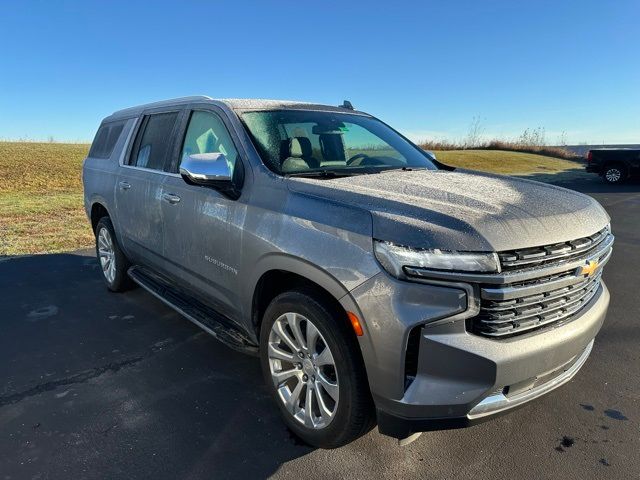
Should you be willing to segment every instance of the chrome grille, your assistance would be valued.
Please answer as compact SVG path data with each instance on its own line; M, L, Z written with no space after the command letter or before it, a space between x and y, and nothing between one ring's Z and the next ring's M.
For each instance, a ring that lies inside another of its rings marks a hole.
M587 255L598 250L599 246L606 240L610 233L608 228L605 228L593 235L566 242L532 248L515 250L498 253L503 271L507 271L537 265L542 265L554 262L570 260L578 256Z
M606 228L589 238L588 244L584 239L538 248L499 253L506 279L513 277L519 280L500 283L484 283L480 285L480 310L478 315L471 320L471 331L477 334L490 337L504 338L528 332L548 325L562 323L569 320L585 306L596 294L600 286L602 274L602 267L590 276L581 274L581 266L586 265L588 261L596 261L603 266L609 259L612 249L613 237ZM565 271L557 267L570 262ZM534 251L538 253L546 251L545 256L535 255ZM552 270L554 274L544 273Z

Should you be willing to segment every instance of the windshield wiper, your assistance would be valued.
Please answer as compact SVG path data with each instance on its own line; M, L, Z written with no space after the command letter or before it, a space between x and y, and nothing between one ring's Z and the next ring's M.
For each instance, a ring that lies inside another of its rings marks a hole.
M286 176L295 177L322 178L335 178L369 174L375 173L379 173L379 170L360 170L358 171L337 169L335 170L324 170L306 171L287 173Z
M381 173L396 171L413 171L422 170L426 170L429 168L423 167L410 167L405 166L401 167L385 168L378 171Z

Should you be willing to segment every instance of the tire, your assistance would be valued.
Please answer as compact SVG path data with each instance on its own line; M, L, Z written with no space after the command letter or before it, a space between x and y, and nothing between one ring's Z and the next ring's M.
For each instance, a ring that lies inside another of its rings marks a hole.
M339 317L345 314L310 290L294 290L279 295L271 302L264 315L261 327L260 342L260 358L267 387L279 408L286 424L293 433L309 445L324 448L335 448L347 444L368 432L374 425L374 410L364 365L355 336L347 321ZM291 324L297 324L304 341L303 358L289 347L279 332L283 332L297 345L301 344L291 328ZM275 379L272 371L291 376L282 383ZM291 361L278 358L282 353L291 355ZM306 409L311 385L311 408ZM316 341L312 341L314 325L317 330ZM296 391L298 395L295 402L290 401ZM334 364L322 364L330 358ZM325 352L328 347L330 355ZM332 387L326 390L325 385Z
M618 184L623 183L627 179L628 173L626 166L622 164L616 163L606 164L603 171L603 178L607 183L614 184Z
M121 249L117 241L114 228L110 218L105 216L98 221L95 231L96 245L96 255L102 276L109 290L113 292L122 292L131 288L133 283L127 273L130 263Z

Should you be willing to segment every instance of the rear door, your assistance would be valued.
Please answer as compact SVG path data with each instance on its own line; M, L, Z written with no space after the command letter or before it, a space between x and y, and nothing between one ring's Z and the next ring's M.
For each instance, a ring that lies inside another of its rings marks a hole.
M221 313L232 319L237 318L238 298L238 269L240 264L242 233L246 209L246 205L241 201L231 199L211 188L187 184L180 176L169 176L163 185L162 194L162 211L165 222L164 239L164 255L173 277L202 295ZM176 173L181 159L191 154L220 152L224 154L233 172L241 161L234 141L224 120L224 114L213 108L189 110L184 132L180 138L181 144L176 146Z
M128 156L124 159L116 186L116 204L118 211L118 227L121 234L124 249L133 261L154 266L162 266L163 240L163 227L161 201L162 184L169 173L173 140L181 110L149 113L143 116L134 142Z

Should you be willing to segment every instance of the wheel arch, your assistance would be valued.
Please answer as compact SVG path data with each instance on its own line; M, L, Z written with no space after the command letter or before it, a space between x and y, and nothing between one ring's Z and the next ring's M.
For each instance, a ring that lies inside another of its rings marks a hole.
M106 206L108 203L104 198L97 196L92 198L89 209L87 211L91 224L92 231L95 235L97 224L101 218L105 216L109 217L113 226L116 239L124 253L128 256L129 254L123 244L123 240L117 224L116 218L112 215L112 211Z
M258 265L252 277L252 281L247 283L250 287L246 297L248 301L245 311L250 312L251 325L258 339L261 321L266 308L273 298L282 292L296 288L303 288L312 290L321 297L330 302L344 313L344 320L348 321L345 310L340 301L348 292L344 285L336 278L329 273L303 259L283 254L271 254L264 258Z
M103 201L96 200L92 202L89 214L92 230L95 233L96 228L99 221L102 217L107 216L111 219L113 224L113 219L110 214Z

